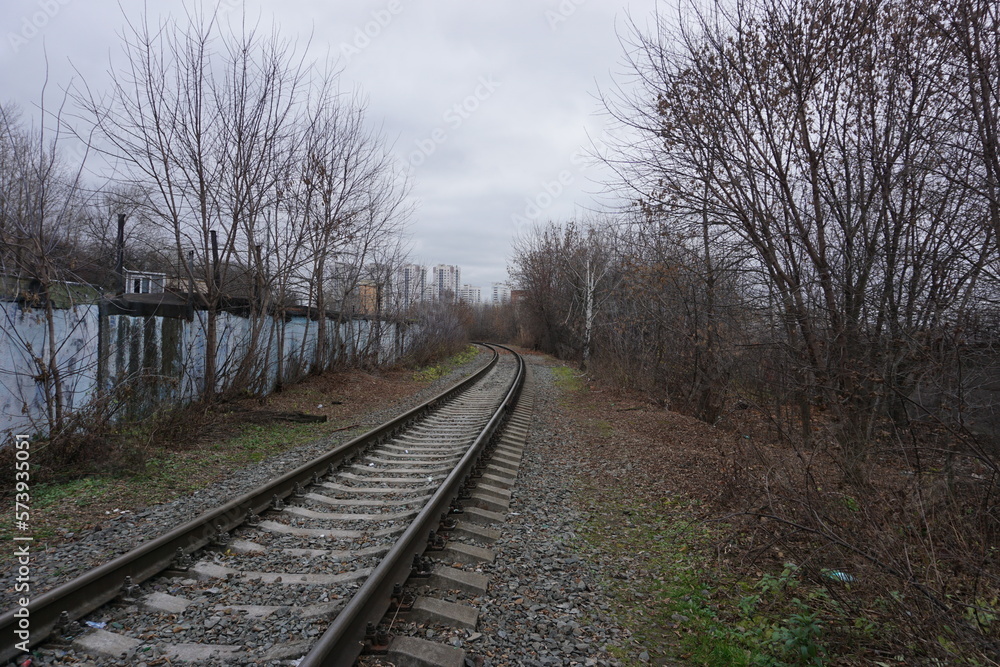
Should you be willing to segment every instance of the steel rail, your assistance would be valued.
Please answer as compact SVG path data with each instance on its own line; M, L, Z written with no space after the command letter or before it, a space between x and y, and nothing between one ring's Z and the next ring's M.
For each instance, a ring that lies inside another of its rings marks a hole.
M31 600L27 606L30 635L28 647L35 646L49 637L63 611L67 611L70 620L76 620L116 598L120 593L126 577L138 584L171 567L179 549L188 554L210 544L221 531L227 532L242 524L250 511L260 513L270 507L274 496L283 499L292 494L297 485L302 486L312 482L315 475L323 476L343 463L351 461L369 447L386 441L399 432L407 425L475 383L497 364L500 354L491 346L476 343L494 352L490 361L475 373L408 411L304 464L274 480L188 522ZM20 608L5 612L0 618L0 664L21 654L16 645L21 643L15 633L22 618L14 615L21 612Z
M369 623L378 623L389 608L391 593L395 584L404 584L410 574L414 556L422 554L426 548L430 531L437 528L442 513L447 511L453 499L457 497L462 484L472 471L488 443L497 435L516 403L523 385L525 374L525 365L522 357L509 348L493 344L509 351L517 361L517 373L504 399L473 444L406 530L310 651L299 663L299 667L351 667L362 652L366 628Z

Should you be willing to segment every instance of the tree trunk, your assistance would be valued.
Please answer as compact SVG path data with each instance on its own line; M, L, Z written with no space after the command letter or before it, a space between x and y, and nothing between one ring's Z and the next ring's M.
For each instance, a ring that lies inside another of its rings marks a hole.
M51 426L53 431L58 432L62 430L64 415L64 401L61 378L58 362L58 348L54 318L54 308L50 292L51 286L47 284L45 289L46 315L48 332L47 367L46 372L48 383L51 388L50 396L54 398L51 415Z
M594 281L592 271L590 258L588 256L586 264L585 291L585 317L583 347L581 367L581 370L587 370L589 364L591 353L591 344L594 316Z
M320 373L326 370L327 366L327 345L326 334L327 330L325 290L323 284L323 275L325 264L322 255L316 267L316 273L314 277L317 293L316 301L318 313L317 320L317 339L314 371Z

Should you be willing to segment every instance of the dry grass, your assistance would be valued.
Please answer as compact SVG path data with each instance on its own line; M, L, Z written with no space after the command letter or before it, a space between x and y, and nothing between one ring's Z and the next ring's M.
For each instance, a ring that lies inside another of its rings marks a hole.
M413 369L399 368L381 371L345 370L310 377L264 399L244 398L211 405L192 405L157 418L81 436L62 442L32 444L31 527L39 550L71 538L74 532L99 526L110 516L172 500L225 478L234 469L253 464L297 446L343 430L346 437L364 431L368 415L392 405L425 387L426 383L414 378ZM0 539L7 537L13 523L12 488L2 492L5 500L0 516ZM326 416L328 422L307 424L285 422L280 416L298 412ZM13 470L12 451L0 452L0 469ZM12 474L2 482L9 486L13 481Z
M845 472L841 455L820 415L813 448L806 451L783 439L762 414L732 405L715 427L662 408L640 393L617 389L592 378L577 378L564 403L571 433L564 456L585 462L585 485L610 503L627 487L629 497L646 508L668 502L675 513L679 502L690 524L704 527L715 537L712 548L702 552L705 576L730 585L728 598L716 600L720 615L733 614L730 625L747 621L737 608L763 579L791 572L800 587L768 611L778 623L759 635L763 642L784 624L800 630L813 611L818 615L815 643L826 653L820 664L949 664L994 665L1000 636L1000 578L995 483L986 464L962 452L961 443L941 442L940 434L926 433L905 447L887 431L872 443L863 482ZM751 627L745 634L724 639L749 647L747 655L753 656ZM795 613L807 600L812 612ZM749 656L747 664L785 664L754 661Z

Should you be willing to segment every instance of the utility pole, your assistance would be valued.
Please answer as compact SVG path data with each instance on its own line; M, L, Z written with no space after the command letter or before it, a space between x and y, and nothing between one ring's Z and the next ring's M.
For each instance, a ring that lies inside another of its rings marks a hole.
M116 249L116 257L115 272L118 285L118 294L123 294L127 291L125 282L124 261L124 257L125 241L124 232L126 216L124 213L118 213L118 219Z

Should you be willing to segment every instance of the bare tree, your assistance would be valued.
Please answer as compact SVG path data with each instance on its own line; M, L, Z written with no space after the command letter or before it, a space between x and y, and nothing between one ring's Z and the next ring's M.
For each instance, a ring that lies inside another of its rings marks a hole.
M936 41L942 46L944 65L938 84L953 103L948 119L953 138L940 153L944 161L966 173L956 183L970 188L974 196L983 200L988 212L987 218L995 240L1000 240L1000 7L988 0L935 0L920 6L921 16L934 28ZM966 172L961 165L970 163L974 167Z
M996 517L977 509L996 493L997 450L968 428L971 395L996 368L996 347L988 324L997 306L996 143L998 13L994 3L914 1L737 0L681 3L676 18L659 16L651 31L632 25L626 45L631 78L603 97L620 137L605 156L638 216L621 236L631 278L610 307L615 319L631 323L638 334L612 337L606 347L655 360L650 367L694 371L692 410L701 416L715 413L694 396L704 384L737 391L761 407L768 401L773 424L791 407L798 411L799 434L780 428L797 456L817 457L839 466L841 482L874 506L895 493L902 500L861 520L838 520L808 462L784 466L781 483L763 482L755 499L792 531L811 531L809 559L821 548L874 565L890 586L904 586L965 656L996 654L995 632L977 619L981 606L968 596L960 604L951 598L964 567L976 586L995 587L996 572L983 555L995 547ZM942 500L926 501L939 481L922 476L925 456L942 465L948 483ZM885 471L887 448L913 478L900 483L879 478L876 496L874 471ZM660 363L662 329L687 332L679 355ZM990 472L961 486L955 460ZM683 357L704 355L713 349L720 375ZM952 656L951 648L927 645L929 653ZM903 536L885 526L920 526ZM937 437L920 428L927 423L949 435ZM647 298L647 316L633 291ZM740 382L724 382L731 371Z
M635 29L631 65L636 75L636 90L605 98L609 110L629 131L609 160L642 205L677 221L700 220L703 231L721 230L701 246L740 242L752 251L765 287L782 309L789 361L800 384L803 435L808 437L811 406L818 401L837 412L838 438L852 456L863 460L877 415L883 414L899 375L886 385L887 368L898 367L910 350L901 345L891 350L880 343L891 326L906 329L895 339L910 336L931 317L947 317L967 296L987 258L982 251L983 234L965 222L969 204L950 180L935 175L936 141L945 137L941 111L948 105L938 87L942 56L928 23L915 20L914 8L901 1L883 13L876 4L764 0L736 5L692 6L682 13L676 28L661 20L654 35ZM711 280L711 256L705 254L706 279Z
M514 282L527 292L525 307L529 313L533 341L543 349L565 355L571 353L580 359L581 368L586 370L591 358L593 343L601 309L613 293L619 278L618 268L606 220L593 219L578 223L574 221L561 225L553 223L535 228L516 241L510 272Z
M18 337L18 347L30 360L35 372L34 379L42 392L48 432L56 434L62 431L68 415L64 387L68 371L60 362L60 353L68 339L60 333L56 315L57 301L62 301L64 307L73 302L73 294L66 285L74 276L83 209L87 204L87 194L81 183L83 161L75 165L67 161L62 150L66 139L62 104L54 113L46 107L44 87L40 106L41 124L27 129L20 124L20 111L11 105L0 107L0 267L7 289L15 293L23 309L40 309L44 316L46 335L40 350L20 334L12 321L6 322L8 335Z
M390 163L386 163L382 172L370 182L365 196L367 203L363 210L361 223L349 244L346 255L352 259L352 269L348 271L349 280L342 285L344 297L360 288L363 276L369 293L365 310L370 316L366 349L358 355L360 362L379 364L383 338L387 335L384 324L401 316L401 307L395 297L395 279L399 266L407 260L408 244L404 236L407 221L412 209L408 201L409 186L404 173L395 169ZM346 312L343 301L338 309L342 318Z
M574 297L574 291L561 266L562 257L568 254L571 243L564 236L564 228L550 221L546 226L533 228L515 240L509 272L512 282L527 294L522 306L528 340L522 342L564 358L574 356L576 349L576 340L573 334L569 316Z
M385 184L395 177L393 158L380 134L367 126L364 106L359 97L347 98L336 91L334 81L326 78L316 94L311 131L306 139L301 177L304 203L300 210L305 215L310 262L310 300L318 310L316 347L314 368L321 370L329 367L330 357L327 324L328 295L326 287L329 272L339 260L341 267L355 267L338 275L339 283L357 283L371 244L378 235L389 231L386 226L395 220L402 200L401 193L385 190Z
M103 141L104 151L125 168L120 180L149 191L149 213L171 232L177 266L185 272L200 301L204 302L206 341L203 385L205 398L211 398L220 387L217 363L218 315L225 299L223 286L236 259L246 253L259 276L262 268L258 253L260 229L267 211L280 198L297 119L295 112L304 71L291 46L273 33L264 36L255 25L226 30L217 11L190 10L182 20L168 19L153 27L146 16L128 22L123 39L125 64L112 72L111 92L101 96L84 87L75 94Z
M267 315L272 308L271 287L264 253L272 253L270 238L284 236L285 242L290 240L280 227L289 223L277 215L288 195L287 180L301 154L298 145L306 128L302 107L306 92L305 69L292 44L280 38L274 30L268 35L244 24L239 32L230 32L225 40L227 72L213 91L225 144L221 158L225 165L220 186L221 218L228 221L227 255L237 257L245 253L250 305L248 351L236 373L237 383L243 386L254 385L258 392L265 392L267 374L263 364L270 354L271 344L263 345ZM293 242L292 248L284 253L295 254L301 242ZM274 327L267 327L268 335Z

